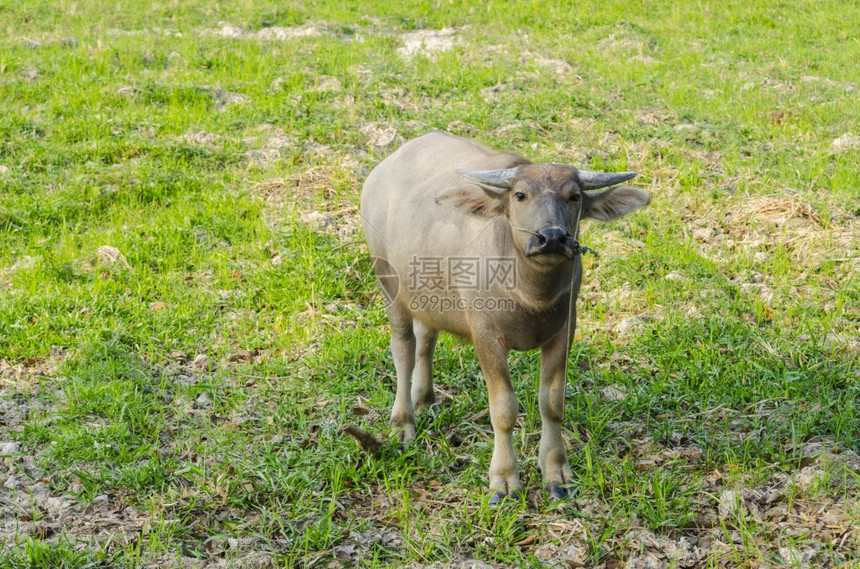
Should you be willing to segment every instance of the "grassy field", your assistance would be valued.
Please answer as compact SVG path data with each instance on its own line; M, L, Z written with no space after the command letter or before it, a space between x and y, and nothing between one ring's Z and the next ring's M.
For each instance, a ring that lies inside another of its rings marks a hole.
M860 6L855 2L710 3L532 2L157 2L153 5L62 0L0 3L0 567L426 567L857 567L860 563L860 70ZM360 228L357 198L365 175L402 142L434 129L446 130L543 161L641 173L635 182L654 197L651 206L616 223L584 226L581 241L601 254L587 257L578 326L569 372L565 432L579 488L571 501L547 501L535 466L540 426L536 392L538 353L514 354L511 365L522 409L515 442L528 495L521 504L487 507L486 472L493 446L485 392L472 347L444 336L437 351L437 412L420 419L417 441L368 456L339 428L351 423L384 437L395 389L386 318Z

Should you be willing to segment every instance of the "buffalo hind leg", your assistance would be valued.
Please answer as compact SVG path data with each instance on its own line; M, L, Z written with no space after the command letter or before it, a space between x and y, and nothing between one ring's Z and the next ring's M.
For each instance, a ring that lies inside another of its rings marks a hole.
M433 356L439 332L430 328L422 322L416 319L412 322L416 341L415 365L412 375L411 398L416 411L428 408L435 404L435 399L433 387Z
M392 409L390 423L400 441L405 442L413 439L415 435L415 418L411 390L412 376L415 365L416 340L413 328L413 320L406 307L395 302L389 306L387 310L391 326L391 349L397 377L397 383L395 399Z

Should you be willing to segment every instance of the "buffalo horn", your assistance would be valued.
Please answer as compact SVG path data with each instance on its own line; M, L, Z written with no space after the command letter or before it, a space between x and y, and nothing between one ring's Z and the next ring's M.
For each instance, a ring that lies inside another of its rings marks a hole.
M579 169L578 174L580 186L583 190L592 190L615 185L631 179L638 174L635 172L627 172L611 173L590 171L590 170Z
M489 170L457 169L454 171L460 175L483 184L501 188L509 188L518 168L507 168L509 169Z

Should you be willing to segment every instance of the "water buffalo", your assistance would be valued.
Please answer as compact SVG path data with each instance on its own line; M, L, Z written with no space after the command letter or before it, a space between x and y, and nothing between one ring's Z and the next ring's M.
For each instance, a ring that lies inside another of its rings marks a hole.
M634 177L635 173L600 173L558 164L537 164L511 153L498 151L449 134L433 132L405 144L371 171L362 190L361 205L366 239L384 295L392 332L391 346L398 383L390 421L402 442L415 437L415 410L433 405L432 358L439 330L472 340L488 388L490 417L494 432L494 450L488 472L492 504L523 491L511 437L519 408L509 375L508 351L541 348L539 400L542 428L538 464L545 487L556 498L564 497L572 478L561 434L566 382L566 365L576 319L575 302L583 275L577 234L581 219L611 220L649 203L649 195L631 186L617 185Z

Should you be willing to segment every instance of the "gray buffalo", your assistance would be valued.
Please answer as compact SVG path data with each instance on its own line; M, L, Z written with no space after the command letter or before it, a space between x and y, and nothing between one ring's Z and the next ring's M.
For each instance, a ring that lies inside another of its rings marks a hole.
M575 302L582 278L581 250L577 240L580 219L612 220L650 202L649 195L631 186L617 185L634 177L635 173L600 173L558 164L540 164L445 133L434 132L408 142L379 164L367 178L360 200L365 232L377 276L383 289L392 332L391 346L398 383L390 421L402 442L415 437L415 411L433 405L432 359L439 331L447 331L473 342L488 390L490 416L494 434L494 449L488 473L492 504L523 492L511 437L519 408L510 378L507 355L510 350L541 349L539 399L542 427L538 464L546 490L555 498L564 497L573 477L561 435L566 381L566 365L576 319Z

